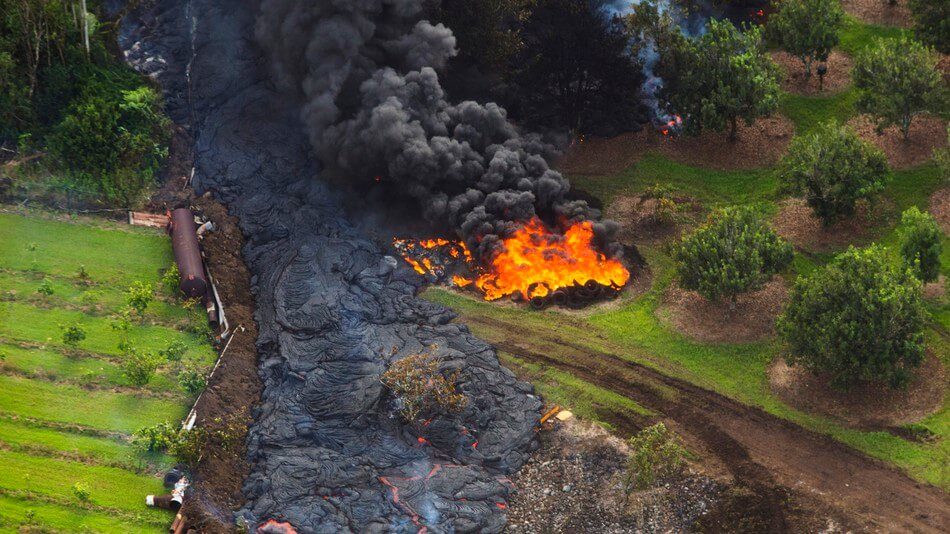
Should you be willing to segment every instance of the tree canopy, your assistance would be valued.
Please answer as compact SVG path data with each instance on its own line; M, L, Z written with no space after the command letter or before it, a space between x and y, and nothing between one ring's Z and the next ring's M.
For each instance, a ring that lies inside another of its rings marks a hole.
M843 23L844 14L839 0L784 0L779 6L778 11L769 18L769 31L784 50L802 61L807 78L811 76L813 60L826 61L832 50L839 42L839 33Z
M946 54L950 53L950 1L944 0L909 0L909 7L913 15L915 23L914 29L916 37L923 42L934 47L942 53Z
M943 251L942 233L934 217L926 212L922 212L916 207L912 207L903 213L900 229L900 252L905 265L923 282L932 282L938 279L941 265L941 255Z

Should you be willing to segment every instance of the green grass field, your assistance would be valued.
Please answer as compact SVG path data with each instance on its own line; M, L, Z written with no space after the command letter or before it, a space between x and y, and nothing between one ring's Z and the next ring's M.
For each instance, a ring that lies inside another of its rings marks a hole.
M848 444L865 453L905 469L913 477L950 490L950 397L939 411L912 425L930 433L936 438L925 442L910 441L884 431L864 431L847 428L828 418L795 410L784 403L769 390L766 368L783 350L778 340L746 344L705 344L688 339L661 322L657 315L663 293L674 281L673 264L664 245L639 246L653 273L652 287L646 294L583 315L552 310L538 312L489 304L443 289L429 289L425 297L458 310L476 334L491 342L504 342L509 331L479 317L514 326L546 350L546 356L558 360L571 358L570 350L539 339L561 336L592 349L608 352L657 369L763 409ZM701 202L707 210L735 204L755 204L774 214L782 197L775 169L720 171L682 165L658 154L647 154L640 162L616 174L600 176L571 176L572 184L601 199L606 206L619 196L635 194L655 184L666 185ZM637 411L624 400L555 370L524 361L504 352L501 359L533 383L550 401L565 404L582 415L598 419L601 412ZM897 243L896 226L901 212L913 205L926 211L931 194L946 183L935 164L929 163L919 167L895 172L881 197L886 200L874 221L868 238L894 248ZM810 97L784 94L779 111L794 121L797 135L806 134L819 124L832 119L844 122L855 115L856 90L850 89L836 95ZM931 319L927 332L928 346L946 366L950 366L950 304L928 303ZM896 38L902 30L863 24L848 18L840 47L852 56L876 38ZM786 277L790 279L805 274L833 258L835 252L818 254L799 251ZM950 240L944 237L943 274L950 277Z
M175 362L164 361L146 386L135 386L123 375L124 352L118 347L123 338L142 351L157 353L175 342L187 346L184 356L212 364L216 355L205 335L192 333L202 316L191 313L161 286L160 276L173 263L169 238L156 230L127 227L97 219L73 220L42 213L19 214L0 212L0 531L83 532L159 532L173 520L169 513L145 508L144 495L163 492L160 475L173 461L164 455L143 452L131 444L131 435L141 427L167 421L174 423L183 419L194 399L178 385ZM126 288L138 281L152 284L157 290L142 319L135 318L127 335L116 330L117 318L127 303ZM75 348L64 344L61 326L80 325L87 336ZM90 490L89 500L80 500L72 488L79 482Z

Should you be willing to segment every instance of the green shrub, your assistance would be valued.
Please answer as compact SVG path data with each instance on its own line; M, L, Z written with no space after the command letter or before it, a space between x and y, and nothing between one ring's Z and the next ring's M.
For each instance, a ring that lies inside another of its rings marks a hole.
M643 429L630 439L628 443L631 449L631 453L627 463L624 485L627 494L632 490L642 490L653 486L657 481L677 476L681 473L685 465L686 452L675 435L662 422Z
M825 225L830 225L843 218L853 216L858 200L872 197L883 189L889 174L885 156L879 149L862 140L850 129L833 122L821 125L814 134L796 137L791 143L789 151L780 164L779 175L785 189L793 194L804 195L806 202Z
M391 364L389 368L381 377L382 383L393 393L399 406L399 413L407 422L417 422L421 419L432 415L459 412L465 407L467 397L457 392L456 385L460 371L455 371L447 377L440 373L438 360L428 354L417 354L408 356Z
M785 51L802 61L807 78L811 76L813 60L826 61L832 50L839 42L839 33L843 24L844 14L839 0L785 0L779 6L778 11L769 18L769 32Z
M159 351L159 355L170 362L179 362L188 349L188 345L181 341L174 341L167 346L166 348Z
M135 281L127 290L127 302L129 307L141 320L144 316L148 306L154 299L154 289L151 283L146 283L139 281Z
M84 264L80 264L80 265L77 271L76 277L81 281L87 281L91 278L88 273Z
M52 284L49 279L45 279L41 283L37 289L37 293L44 294L42 295L50 296L54 294L54 289Z
M62 330L62 340L65 345L72 348L76 348L82 341L86 339L86 332L80 324L76 323L69 325L60 325L60 329Z
M87 484L81 482L77 482L72 486L73 493L78 500L82 502L88 502L91 496L90 490Z
M916 37L921 41L934 47L943 54L950 54L950 3L945 0L909 0L909 6L914 18L915 24L914 28Z
M921 211L916 207L912 207L903 213L900 229L901 255L905 265L923 282L932 282L937 280L940 272L941 262L940 258L943 250L942 239L942 233L936 221L932 215Z
M196 395L202 392L205 388L207 384L205 375L206 371L199 361L190 361L185 363L178 376L179 383L185 391L192 395Z
M123 376L133 385L139 387L147 385L153 377L161 362L159 357L151 353L145 351L141 351L132 346L126 344L124 358L122 362Z
M133 434L133 444L147 452L164 452L170 450L177 441L179 430L168 422L164 422L148 427L142 427Z
M170 451L179 462L192 467L197 466L211 438L211 433L205 427L195 427L190 430L179 432L178 436Z
M881 39L858 55L854 65L853 82L859 94L857 105L859 111L870 114L876 121L879 132L890 125L898 125L906 141L909 136L911 123L916 116L925 113L944 113L946 104L946 86L941 72L938 66L939 60L936 53L915 40L902 37L898 39Z
M178 295L180 292L180 273L177 264L173 264L162 274L161 283L170 295Z
M674 251L677 273L681 287L698 292L706 298L715 302L727 298L734 307L739 294L759 289L775 274L786 268L791 263L793 256L792 247L776 235L760 215L750 208L728 208L712 216L707 223L691 235L685 237Z
M789 364L800 364L813 372L829 374L833 388L845 389L860 381L884 381L895 387L904 386L911 376L911 370L921 363L924 351L923 331L925 315L921 300L921 283L907 269L897 265L888 256L884 248L876 245L865 249L851 248L824 267L798 280L790 294L789 303L777 323L778 332L789 345Z

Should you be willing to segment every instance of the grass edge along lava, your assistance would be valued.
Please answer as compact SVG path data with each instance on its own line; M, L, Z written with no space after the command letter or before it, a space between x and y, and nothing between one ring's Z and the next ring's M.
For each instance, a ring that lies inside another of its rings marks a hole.
M606 288L617 294L631 278L630 272L620 259L610 258L598 250L594 243L593 222L585 221L572 223L563 234L553 233L536 216L502 240L502 247L488 262L477 262L464 242L444 239L393 239L393 246L403 259L418 273L442 282L450 280L457 288L475 288L485 301L496 301L505 297L532 302L549 298L556 303L565 303L570 298L590 301L602 295ZM576 293L568 298L568 291Z

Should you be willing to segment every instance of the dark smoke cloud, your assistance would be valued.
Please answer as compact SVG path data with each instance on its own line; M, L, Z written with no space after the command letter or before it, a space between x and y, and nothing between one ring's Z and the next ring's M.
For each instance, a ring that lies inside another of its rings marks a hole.
M538 215L550 222L593 221L599 244L612 254L620 248L612 244L617 223L600 220L600 213L582 201L567 201L570 183L546 162L556 151L535 135L523 135L508 121L506 111L498 105L468 101L457 104L448 103L436 71L458 52L452 30L420 19L424 0L328 0L317 3L294 0L263 0L255 36L269 55L279 82L304 98L302 113L315 151L325 166L360 180L379 175L395 182L422 205L424 216L433 223L454 227L483 261L498 250L498 243L524 221Z

